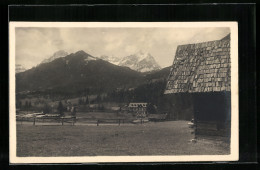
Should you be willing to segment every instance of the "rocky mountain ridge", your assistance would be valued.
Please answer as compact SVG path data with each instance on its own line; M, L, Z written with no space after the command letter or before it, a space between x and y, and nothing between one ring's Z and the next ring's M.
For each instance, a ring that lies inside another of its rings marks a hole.
M121 58L113 56L106 56L104 55L100 57L100 58L116 65L127 67L128 67L133 70L140 72L150 72L156 70L160 70L161 68L154 58L151 54L147 52L140 51L136 53L122 58Z

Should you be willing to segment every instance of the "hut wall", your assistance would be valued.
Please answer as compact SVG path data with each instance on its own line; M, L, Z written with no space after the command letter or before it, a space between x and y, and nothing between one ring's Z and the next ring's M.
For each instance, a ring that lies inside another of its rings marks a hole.
M194 120L195 118L196 128L196 135L217 136L230 136L230 132L231 108L230 92L213 92L209 93L197 93L193 94Z

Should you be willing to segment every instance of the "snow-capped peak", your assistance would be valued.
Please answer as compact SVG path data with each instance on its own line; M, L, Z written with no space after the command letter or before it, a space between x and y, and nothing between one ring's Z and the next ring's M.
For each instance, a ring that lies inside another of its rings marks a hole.
M141 72L147 72L160 69L160 67L153 57L149 52L145 52L140 50L134 54L120 58L115 56L111 56L103 55L99 57L99 58L107 61L111 63L116 65L128 67L134 70Z
M43 60L41 63L47 63L51 62L56 59L59 58L64 57L68 55L68 53L63 50L58 50L60 51L55 52L52 56L48 58Z
M157 62L156 62L154 58L150 53L141 51L138 51L137 53L124 57L123 58L120 62L119 65L121 66L125 66L137 71L142 72L147 72L155 70L159 70L160 68L160 67Z
M141 49L140 51L139 51L135 54L133 54L137 57L138 61L142 61L143 59L150 58L152 57L153 58L151 55L150 53L142 51Z

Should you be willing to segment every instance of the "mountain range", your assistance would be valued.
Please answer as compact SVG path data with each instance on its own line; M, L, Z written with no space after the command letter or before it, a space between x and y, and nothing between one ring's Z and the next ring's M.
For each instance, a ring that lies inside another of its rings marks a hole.
M54 57L48 62L44 62L33 68L16 74L16 92L48 91L52 93L65 95L76 94L81 94L86 88L90 89L94 93L99 93L108 92L118 88L123 89L135 88L143 84L151 82L165 80L169 73L170 67L155 71L142 73L142 72L133 70L125 66L119 66L99 58L93 56L83 51L78 51L78 52L67 55L63 57ZM128 63L126 59L119 62L127 64L145 60L146 61L150 59L152 62L151 56L143 54L144 55L137 60L134 56L135 60Z
M122 58L117 57L112 55L112 56L103 55L99 57L101 59L109 62L115 65L127 67L131 68L133 70L140 72L149 72L161 69L161 68L154 58L150 53L140 51L136 53ZM49 63L56 59L64 57L68 55L68 52L67 52L63 50L58 50L60 51L55 52L52 56L43 60L40 64ZM21 64L17 64L16 67L16 73L23 72L26 70ZM94 58L98 59L95 57L94 57Z

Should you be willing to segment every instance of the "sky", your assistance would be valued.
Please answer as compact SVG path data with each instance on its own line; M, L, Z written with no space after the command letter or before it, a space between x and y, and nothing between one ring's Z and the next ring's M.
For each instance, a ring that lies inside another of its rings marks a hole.
M102 55L121 57L127 56L139 52L137 51L149 52L155 59L162 68L172 65L176 49L178 45L196 43L215 40L218 40L226 36L230 32L230 28L220 27L196 28L148 28L89 28L64 28L56 27L58 28L48 27L16 27L15 34L15 42L16 64L20 64L27 69L34 67L43 60L53 55L56 51L63 50L69 53L74 53L80 50L83 50L87 53L98 58Z

